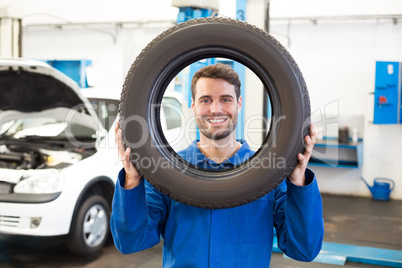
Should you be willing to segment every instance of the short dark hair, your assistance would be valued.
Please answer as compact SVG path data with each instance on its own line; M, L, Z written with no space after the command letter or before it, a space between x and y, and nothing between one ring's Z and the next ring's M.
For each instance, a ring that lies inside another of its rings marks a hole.
M192 79L191 87L192 99L195 100L196 88L196 84L200 78L204 77L205 78L213 78L222 79L235 86L235 91L236 97L238 100L240 96L240 92L241 82L239 76L234 70L227 65L222 63L218 63L213 65L207 66L202 68L195 73Z

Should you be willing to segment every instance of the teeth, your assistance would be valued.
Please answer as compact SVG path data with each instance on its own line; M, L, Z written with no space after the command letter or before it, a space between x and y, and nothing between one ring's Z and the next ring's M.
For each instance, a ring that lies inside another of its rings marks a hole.
M225 121L225 119L209 119L208 121L212 123L220 123Z

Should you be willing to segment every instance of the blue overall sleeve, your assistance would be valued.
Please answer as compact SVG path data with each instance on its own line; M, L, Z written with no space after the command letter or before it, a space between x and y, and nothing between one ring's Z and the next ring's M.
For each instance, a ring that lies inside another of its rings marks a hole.
M311 261L317 256L321 249L324 232L324 226L322 212L322 202L315 176L311 170L306 169L306 186L298 186L293 184L288 180L284 181L275 191L274 210L274 225L277 231L278 247L288 256L296 260L303 261Z
M151 186L143 178L137 187L129 190L123 188L125 180L125 172L123 168L119 174L113 199L112 206L112 213L110 222L110 226L115 245L120 252L127 254L140 251L152 247L160 242L161 223L167 212L166 198L159 192Z

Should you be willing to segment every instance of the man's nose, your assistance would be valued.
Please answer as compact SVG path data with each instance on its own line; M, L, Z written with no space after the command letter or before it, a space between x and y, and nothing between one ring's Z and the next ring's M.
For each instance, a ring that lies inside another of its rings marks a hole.
M210 113L219 113L221 110L221 103L218 101L213 101L210 107Z

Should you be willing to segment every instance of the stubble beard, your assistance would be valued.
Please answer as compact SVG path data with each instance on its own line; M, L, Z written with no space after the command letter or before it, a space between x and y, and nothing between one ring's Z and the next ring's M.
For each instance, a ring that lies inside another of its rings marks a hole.
M237 115L232 119L230 116L228 120L231 120L228 127L224 128L222 133L222 131L221 130L215 131L215 133L207 127L202 127L207 124L209 123L204 123L204 118L197 119L197 124L200 131L206 138L216 141L225 139L226 138L236 129L237 123Z

